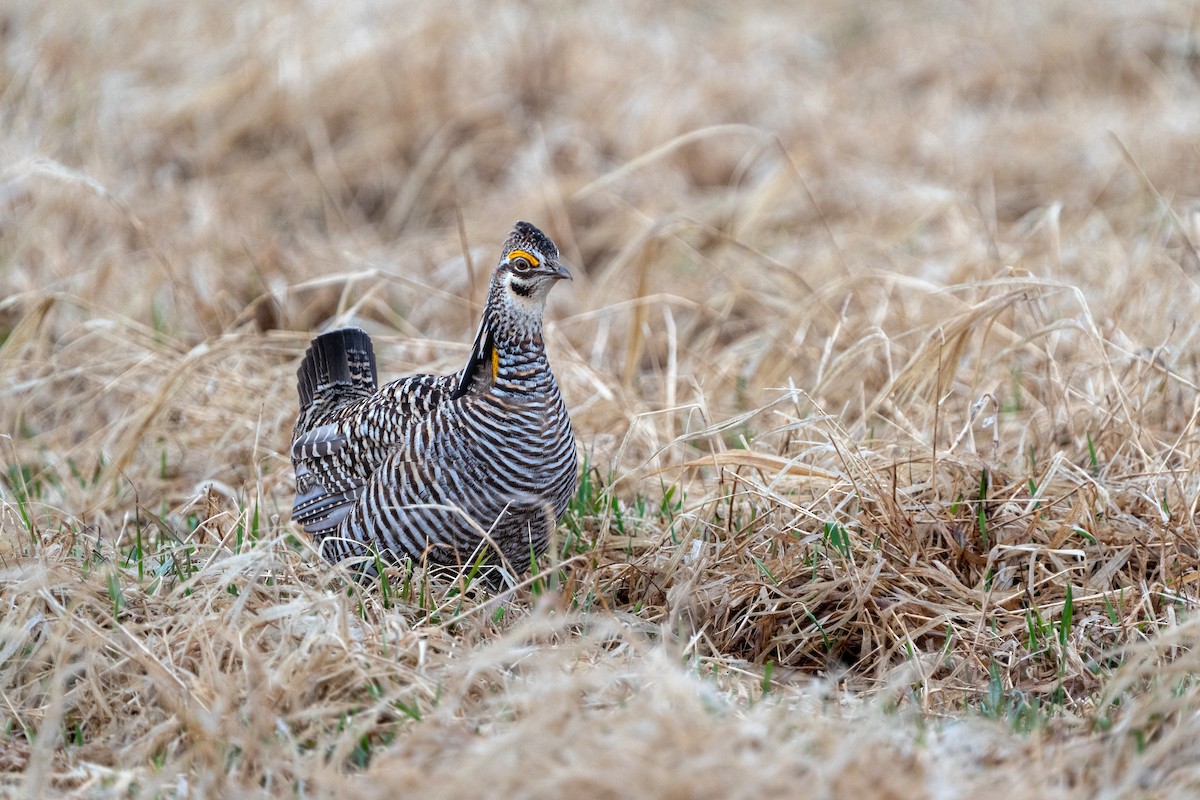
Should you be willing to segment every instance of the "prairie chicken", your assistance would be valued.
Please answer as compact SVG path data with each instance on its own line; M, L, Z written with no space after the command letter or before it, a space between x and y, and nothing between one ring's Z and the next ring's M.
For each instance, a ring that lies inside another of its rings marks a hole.
M519 574L547 548L550 533L563 515L577 484L577 450L568 414L546 356L541 323L547 294L559 280L571 278L551 240L529 222L517 222L502 248L468 362L453 376L411 375L378 387L375 355L367 333L347 327L314 338L297 373L300 411L293 435L292 459L298 488L292 515L319 543L325 557L336 560L377 550L386 557L457 566L472 564L480 554L493 564L498 556Z

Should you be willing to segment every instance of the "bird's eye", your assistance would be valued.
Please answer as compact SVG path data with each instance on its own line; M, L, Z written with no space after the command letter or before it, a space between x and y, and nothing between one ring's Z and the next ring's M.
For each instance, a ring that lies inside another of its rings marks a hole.
M539 259L529 252L523 249L515 248L508 252L508 260L511 267L517 274L522 274L527 272L540 264Z

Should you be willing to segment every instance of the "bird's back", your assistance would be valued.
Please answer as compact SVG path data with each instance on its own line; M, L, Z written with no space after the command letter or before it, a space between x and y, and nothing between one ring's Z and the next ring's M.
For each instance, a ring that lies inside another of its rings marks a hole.
M327 332L313 340L297 373L301 408L293 433L292 459L296 475L297 493L292 516L311 534L327 533L337 527L366 484L396 445L405 438L406 429L443 401L453 389L454 376L413 375L398 379L378 388L374 352L370 337L361 329L347 328Z

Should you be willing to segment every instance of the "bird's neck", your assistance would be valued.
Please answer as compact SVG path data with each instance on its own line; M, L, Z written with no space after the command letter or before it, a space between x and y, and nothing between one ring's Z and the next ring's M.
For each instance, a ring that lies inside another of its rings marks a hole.
M497 385L516 385L528 377L530 370L546 364L541 314L543 303L529 300L531 308L524 308L520 302L504 302L492 295L483 314L468 362L460 374L455 396L486 391Z
M490 330L493 346L503 354L507 354L513 351L534 349L539 351L543 348L542 317L543 304L527 301L529 308L519 307L525 303L510 302L497 304L486 309L480 326L487 326Z

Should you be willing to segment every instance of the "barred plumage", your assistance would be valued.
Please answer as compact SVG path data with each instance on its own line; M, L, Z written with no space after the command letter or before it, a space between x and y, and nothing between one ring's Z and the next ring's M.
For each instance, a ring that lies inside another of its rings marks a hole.
M519 221L504 244L469 361L458 373L446 376L412 375L379 387L371 339L361 329L337 329L314 339L298 371L300 412L293 434L292 458L298 487L292 517L321 542L324 555L335 560L367 553L370 546L395 557L448 565L467 565L481 553L494 562L497 553L518 573L546 549L552 529L564 513L578 481L575 441L567 411L548 362L542 335L542 316L548 291L570 273L559 263L557 247L533 225Z

